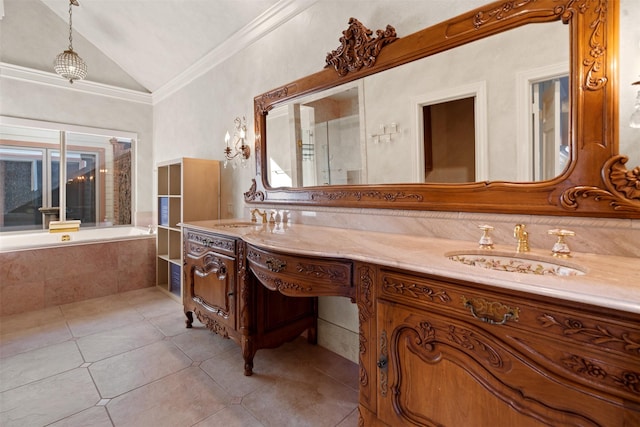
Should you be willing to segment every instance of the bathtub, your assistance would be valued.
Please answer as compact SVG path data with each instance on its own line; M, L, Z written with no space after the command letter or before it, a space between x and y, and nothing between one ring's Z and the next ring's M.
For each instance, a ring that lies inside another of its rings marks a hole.
M91 228L67 233L32 232L28 233L5 233L0 235L0 315L10 315L109 295L155 285L155 236L146 228L128 227Z
M41 248L85 244L107 241L114 241L141 238L155 238L155 235L150 235L148 228L130 227L105 227L103 228L92 228L82 229L76 232L50 233L47 231L21 232L12 232L0 234L0 252L4 252L24 250L29 250Z

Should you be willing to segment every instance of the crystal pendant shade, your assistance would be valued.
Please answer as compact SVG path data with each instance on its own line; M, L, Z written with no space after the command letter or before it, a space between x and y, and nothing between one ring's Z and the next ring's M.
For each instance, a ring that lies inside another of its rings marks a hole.
M83 80L87 75L87 66L83 59L78 54L73 51L72 10L74 6L79 6L78 0L69 0L69 45L67 50L57 55L53 65L56 73L66 79L72 84L74 80Z
M75 80L81 80L85 78L87 74L87 66L83 59L71 49L69 49L57 55L54 64L54 68L55 72L66 79L71 83Z

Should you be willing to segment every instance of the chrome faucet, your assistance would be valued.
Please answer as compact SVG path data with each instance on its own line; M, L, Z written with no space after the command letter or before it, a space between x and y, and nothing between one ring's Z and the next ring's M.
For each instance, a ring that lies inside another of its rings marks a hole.
M260 215L262 219L262 223L266 223L267 221L267 215L266 211L261 212L258 208L254 208L256 209L251 210L251 222L257 222L256 214Z
M517 245L516 252L520 253L523 252L530 252L528 237L528 233L525 229L525 225L521 224L517 224L514 229L514 236L517 240Z

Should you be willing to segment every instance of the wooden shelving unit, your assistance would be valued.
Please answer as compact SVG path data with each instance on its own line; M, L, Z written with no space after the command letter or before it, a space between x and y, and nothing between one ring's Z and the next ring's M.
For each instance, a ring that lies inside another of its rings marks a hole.
M183 258L182 231L180 225L183 221L192 221L218 219L220 214L219 202L220 188L220 161L190 158L182 158L175 160L162 162L157 165L157 203L158 209L156 283L158 287L182 301L183 265Z

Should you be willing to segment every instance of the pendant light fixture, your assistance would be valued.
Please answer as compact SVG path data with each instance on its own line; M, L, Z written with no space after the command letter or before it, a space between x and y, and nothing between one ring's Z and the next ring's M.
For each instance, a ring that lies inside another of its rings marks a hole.
M57 55L54 64L55 72L67 80L72 84L74 80L81 80L85 78L87 74L87 66L83 59L73 50L72 39L72 6L79 6L78 0L69 0L69 46L67 50Z

